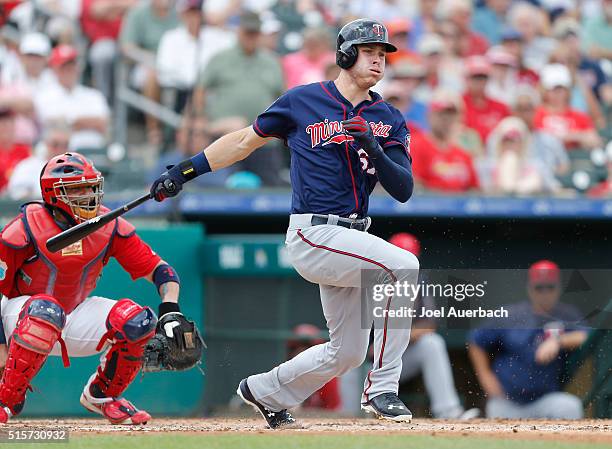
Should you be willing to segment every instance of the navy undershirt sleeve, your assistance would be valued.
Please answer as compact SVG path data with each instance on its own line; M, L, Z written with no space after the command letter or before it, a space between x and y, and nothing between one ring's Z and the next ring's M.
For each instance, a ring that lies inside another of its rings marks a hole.
M412 194L414 185L412 171L411 162L406 151L403 146L398 145L386 149L386 151L380 151L376 157L371 159L376 171L379 181L385 190L395 199L403 203L409 200Z

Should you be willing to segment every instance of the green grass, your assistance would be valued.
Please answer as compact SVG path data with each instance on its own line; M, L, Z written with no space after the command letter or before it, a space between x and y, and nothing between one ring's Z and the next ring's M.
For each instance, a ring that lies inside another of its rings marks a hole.
M0 443L0 447L9 447L17 449L41 449L47 447L54 449L68 448L73 449L198 449L319 449L471 449L477 448L496 449L587 449L612 448L612 444L583 443L572 441L565 442L545 440L536 440L502 439L481 437L412 435L293 435L268 433L264 434L246 434L210 435L203 433L199 435L189 435L171 434L76 436L72 437L68 444L17 444L5 445Z

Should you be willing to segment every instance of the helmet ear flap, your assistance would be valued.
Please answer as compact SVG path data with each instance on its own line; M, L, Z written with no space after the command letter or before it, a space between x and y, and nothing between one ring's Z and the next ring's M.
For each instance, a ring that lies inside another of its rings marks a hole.
M354 65L357 59L357 55L358 55L356 47L354 45L350 45L345 51L338 49L336 53L336 62L339 67L343 69L348 69Z

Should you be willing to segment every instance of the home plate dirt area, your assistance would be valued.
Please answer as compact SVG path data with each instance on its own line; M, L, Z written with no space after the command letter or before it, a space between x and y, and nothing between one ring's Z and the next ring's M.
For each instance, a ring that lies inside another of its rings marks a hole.
M198 418L180 419L154 418L148 424L141 426L110 425L100 419L16 419L2 429L20 430L39 429L68 430L71 439L82 436L107 435L146 435L157 434L213 436L227 434L249 436L247 435L267 434L280 436L299 435L375 435L379 436L392 435L419 435L463 438L468 437L478 437L500 439L546 440L564 442L599 443L612 447L612 420L551 421L543 420L476 420L459 422L455 421L424 419L416 419L411 423L396 423L372 419L310 418L300 420L301 427L272 431L266 428L261 419L251 418Z

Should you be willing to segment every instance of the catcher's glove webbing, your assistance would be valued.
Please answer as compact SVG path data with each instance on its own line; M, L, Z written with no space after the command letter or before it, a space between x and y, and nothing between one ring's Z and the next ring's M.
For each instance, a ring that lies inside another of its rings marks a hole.
M155 335L147 342L144 353L143 372L153 372L166 370L179 371L190 369L201 362L203 350L206 346L195 323L185 317L178 311L164 314L158 321Z

